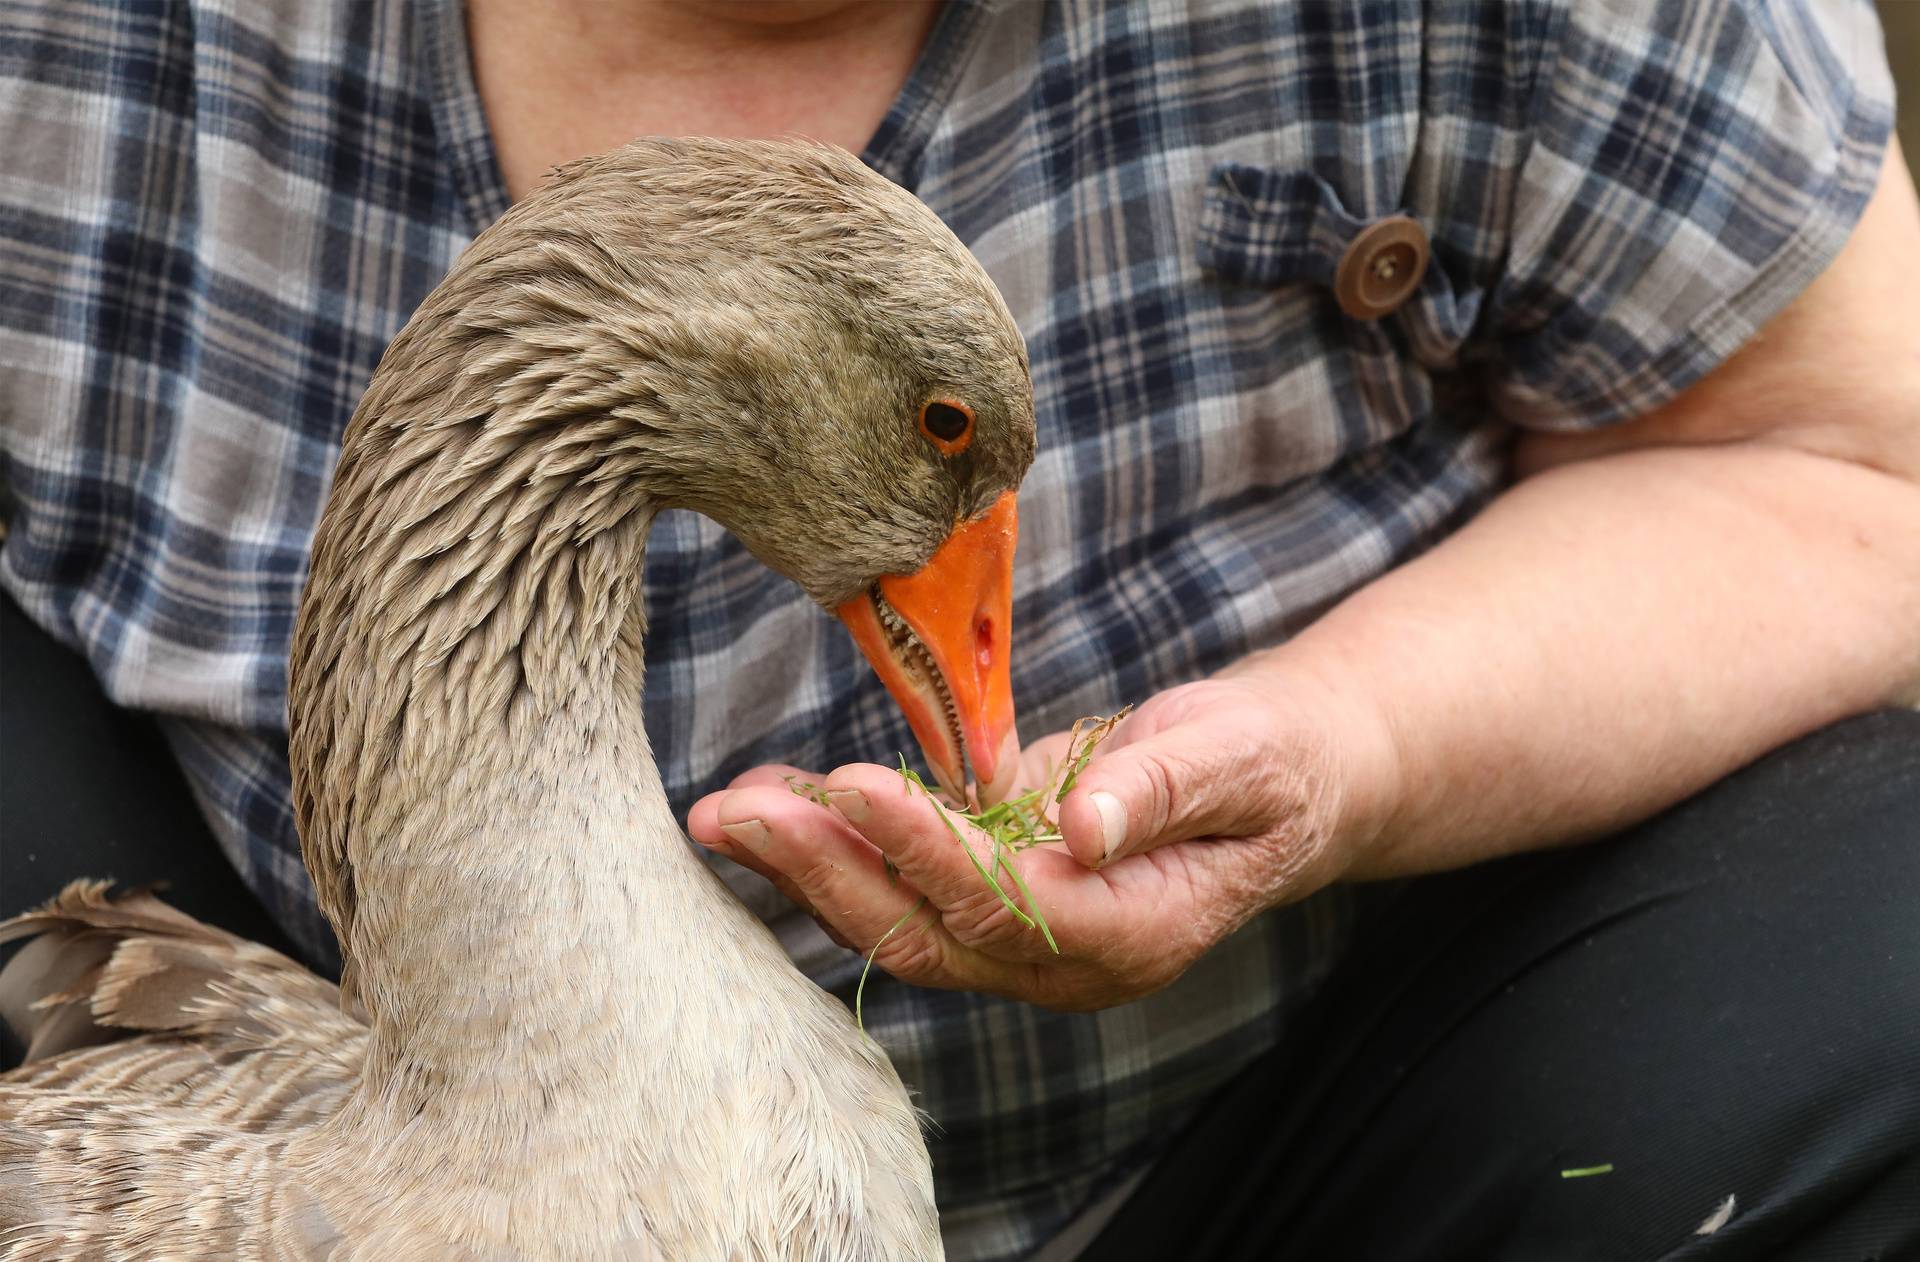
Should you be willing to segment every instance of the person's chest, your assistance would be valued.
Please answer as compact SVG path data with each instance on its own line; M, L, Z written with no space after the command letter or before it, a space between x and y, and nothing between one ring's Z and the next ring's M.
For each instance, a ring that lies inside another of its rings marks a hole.
M1197 675L1290 634L1355 587L1432 541L1487 495L1501 474L1496 427L1441 397L1471 313L1456 302L1444 270L1423 274L1372 320L1348 316L1336 295L1344 254L1373 224L1411 212L1431 223L1416 182L1421 54L1417 19L1372 32L1375 79L1342 88L1306 63L1354 34L1292 27L1257 5L1187 24L1145 7L1094 13L1071 6L1005 5L979 30L933 121L903 127L910 144L869 154L945 219L989 269L1029 342L1040 450L1021 490L1014 688L1028 739ZM708 523L663 522L648 575L656 641L649 709L688 792L761 760L826 766L910 749L880 690L797 595L753 573L750 560ZM1399 102L1400 113L1369 116L1370 98Z
M938 12L938 0L783 0L747 6L555 4L530 7L515 0L473 0L467 6L467 30L475 82L505 189L517 201L556 165L608 150L641 135L703 135L749 138L804 137L861 153L907 81Z
M954 226L1000 284L1031 347L1041 452L1023 490L1015 686L1027 736L1204 672L1291 631L1343 593L1430 539L1494 477L1485 448L1435 428L1428 369L1411 349L1442 309L1426 290L1385 321L1348 320L1328 291L1338 235L1399 204L1401 184L1372 177L1297 185L1294 174L1328 169L1326 121L1357 105L1318 99L1310 83L1274 97L1275 38L1235 61L1234 25L1184 26L1154 12L1011 5L969 27L943 21L934 53L883 122L869 156ZM314 67L303 93L332 92L326 133L291 151L261 117L297 137L301 103L260 63L209 54L193 70L202 99L228 102L175 157L196 193L196 221L168 227L195 251L196 270L119 295L198 341L166 395L103 392L103 405L71 413L82 446L136 423L162 458L168 503L203 538L272 541L271 550L236 551L229 587L247 587L246 616L198 622L191 633L259 663L238 706L267 725L281 714L281 669L307 541L353 401L392 335L472 233L507 206L491 130L450 5L425 4L375 30L302 33L304 45L389 44L341 88L341 66ZM655 529L646 579L651 625L647 708L664 775L677 801L755 761L835 763L911 747L885 696L826 618L707 522L670 514ZM157 589L179 584L195 559L162 552L129 560ZM158 364L171 350L119 342L112 352L127 364ZM1391 154L1355 169L1391 173Z

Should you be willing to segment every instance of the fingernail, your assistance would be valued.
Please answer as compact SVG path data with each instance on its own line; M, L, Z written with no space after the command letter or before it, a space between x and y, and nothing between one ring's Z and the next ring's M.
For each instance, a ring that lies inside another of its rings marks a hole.
M1102 840L1102 863L1113 860L1116 852L1126 841L1128 819L1125 806L1116 796L1103 791L1095 791L1090 796L1090 802L1095 807L1100 819Z
M856 789L827 790L827 799L847 820L858 823L864 820L870 812L870 804L864 793Z
M721 831L757 852L764 851L768 846L770 839L770 833L763 821L756 819L750 819L721 825Z

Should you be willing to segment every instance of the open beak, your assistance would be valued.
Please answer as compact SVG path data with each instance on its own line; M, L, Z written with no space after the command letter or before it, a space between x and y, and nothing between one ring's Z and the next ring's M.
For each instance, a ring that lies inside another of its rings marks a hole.
M1010 624L1013 559L1017 535L1016 495L1008 490L983 517L959 525L922 568L912 575L883 577L865 594L848 601L835 610L906 716L940 785L956 798L965 798L966 762L971 762L980 802L987 805L1005 798L1017 771L1019 754L1010 684Z

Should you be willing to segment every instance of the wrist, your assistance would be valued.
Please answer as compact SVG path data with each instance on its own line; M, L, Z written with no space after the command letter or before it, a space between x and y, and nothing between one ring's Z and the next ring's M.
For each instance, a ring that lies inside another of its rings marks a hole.
M1401 810L1405 777L1401 751L1389 714L1360 679L1337 662L1289 643L1245 657L1215 676L1253 689L1299 724L1303 720L1317 732L1325 764L1321 812L1316 827L1330 870L1326 879L1372 879L1388 873L1377 870L1390 844L1391 827Z

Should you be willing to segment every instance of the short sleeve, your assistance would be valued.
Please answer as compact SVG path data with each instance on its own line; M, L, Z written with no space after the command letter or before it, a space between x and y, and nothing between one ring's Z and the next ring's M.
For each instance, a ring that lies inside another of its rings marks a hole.
M1839 251L1873 190L1891 127L1893 91L1875 13L1867 0L1582 0L1554 9L1531 99L1532 129L1513 187L1507 262L1482 324L1492 400L1509 421L1542 429L1582 430L1630 418L1660 406L1726 359L1815 278Z

